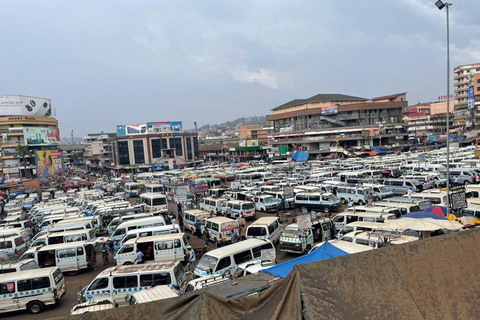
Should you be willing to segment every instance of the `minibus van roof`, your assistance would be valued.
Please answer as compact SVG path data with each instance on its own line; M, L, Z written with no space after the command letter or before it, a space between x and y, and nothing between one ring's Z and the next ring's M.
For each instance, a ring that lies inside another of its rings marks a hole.
M108 268L101 272L98 276L118 275L141 272L148 272L164 270L170 269L174 267L177 262L173 261L166 262L156 262L148 263L137 265L125 265Z

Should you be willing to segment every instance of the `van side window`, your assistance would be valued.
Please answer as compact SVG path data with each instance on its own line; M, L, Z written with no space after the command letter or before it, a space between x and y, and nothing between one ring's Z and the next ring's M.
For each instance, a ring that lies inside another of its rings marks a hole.
M254 258L260 258L261 256L261 250L271 249L275 249L274 248L271 243L268 243L261 246L253 248L252 250Z
M241 204L234 204L233 209L237 210L241 210L240 205Z
M9 283L12 284L12 283L14 284L13 280L12 282L7 283L0 283L0 294L4 295L9 294L15 293L15 285L13 285L13 287L10 292L10 290L8 290L8 285ZM16 270L12 271L15 272L15 271Z
M212 223L212 230L217 231L218 233L219 229L219 225L214 223Z
M346 224L347 224L358 221L359 219L359 217L358 216L350 215L346 217L348 218L347 219Z
M120 289L137 287L138 285L137 276L122 276L120 277L114 277L113 280L113 287L116 289Z
M309 198L310 201L320 201L320 196L318 195L310 195Z
M252 255L250 250L246 250L246 251L241 252L234 255L234 260L237 265L252 260Z
M296 198L296 200L305 201L309 200L308 199L308 195L300 194L298 194Z
M118 253L121 254L129 253L134 251L134 245L132 244L127 244L129 245L124 245L119 251Z
M66 249L61 249L57 251L57 258L63 258L76 257L76 249L74 248L70 248Z
M24 244L24 241L22 237L18 237L14 239L15 245L17 247L19 247Z
M78 247L76 248L77 256L80 256L84 254L84 251L82 247Z
M37 278L25 280L19 280L17 283L18 291L20 292L34 290L46 288L50 287L50 279L47 277L40 277L42 278Z
M270 235L274 233L275 231L274 224L272 224L268 226L268 230Z
M358 244L365 245L369 245L369 241L365 239L356 239L356 243Z
M177 248L181 248L181 243L180 239L174 239L174 247Z
M156 250L166 250L173 249L173 240L169 240L167 241L156 242L155 244Z
M140 286L142 287L146 286L167 285L171 284L171 277L170 273L157 273L153 274L148 274L140 275Z
M341 239L342 241L353 242L353 239L350 237L343 236Z
M228 267L231 265L231 260L230 256L224 258L219 261L217 266L216 271L218 271Z
M89 290L95 290L104 289L108 287L108 278L98 278L100 279L95 279L88 289Z

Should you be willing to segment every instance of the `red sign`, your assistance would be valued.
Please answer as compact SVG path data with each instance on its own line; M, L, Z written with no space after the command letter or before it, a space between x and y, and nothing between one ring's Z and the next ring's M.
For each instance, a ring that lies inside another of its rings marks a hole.
M7 289L9 292L13 292L14 290L14 283L12 282L13 283L8 283L7 285Z

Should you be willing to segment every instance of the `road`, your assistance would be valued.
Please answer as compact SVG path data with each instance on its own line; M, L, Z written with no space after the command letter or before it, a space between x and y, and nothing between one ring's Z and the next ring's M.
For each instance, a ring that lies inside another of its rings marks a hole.
M70 315L71 308L78 303L77 294L81 289L91 283L95 276L108 267L113 267L113 256L110 256L110 264L104 267L97 247L97 263L95 267L75 275L65 275L67 289L67 293L57 305L46 308L40 316L43 319L47 319L62 316ZM25 311L7 313L1 315L1 320L25 320L34 319L39 316L30 314ZM286 253L279 250L279 246L277 242L276 247L277 262L281 263L293 258L298 257L298 255ZM188 231L185 233L190 236L189 242L192 247L200 247L205 245L205 241L196 237ZM301 214L300 210L292 209L288 211L291 214L287 217L282 214L280 218L287 224L292 223L293 218L297 215ZM169 203L169 213L177 214L176 204ZM257 218L275 215L259 212L257 212ZM217 247L211 242L209 242L208 251L215 249ZM247 220L248 225L255 220ZM90 181L95 180L92 176ZM130 200L135 202L135 199Z

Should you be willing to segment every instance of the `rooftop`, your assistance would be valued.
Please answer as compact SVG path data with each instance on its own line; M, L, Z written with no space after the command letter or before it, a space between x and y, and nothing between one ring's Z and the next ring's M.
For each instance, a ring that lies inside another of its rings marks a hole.
M272 109L274 111L283 109L304 104L309 103L328 102L333 101L331 102L340 101L366 101L369 99L358 97L341 94L318 94L307 99L296 99L291 101Z

